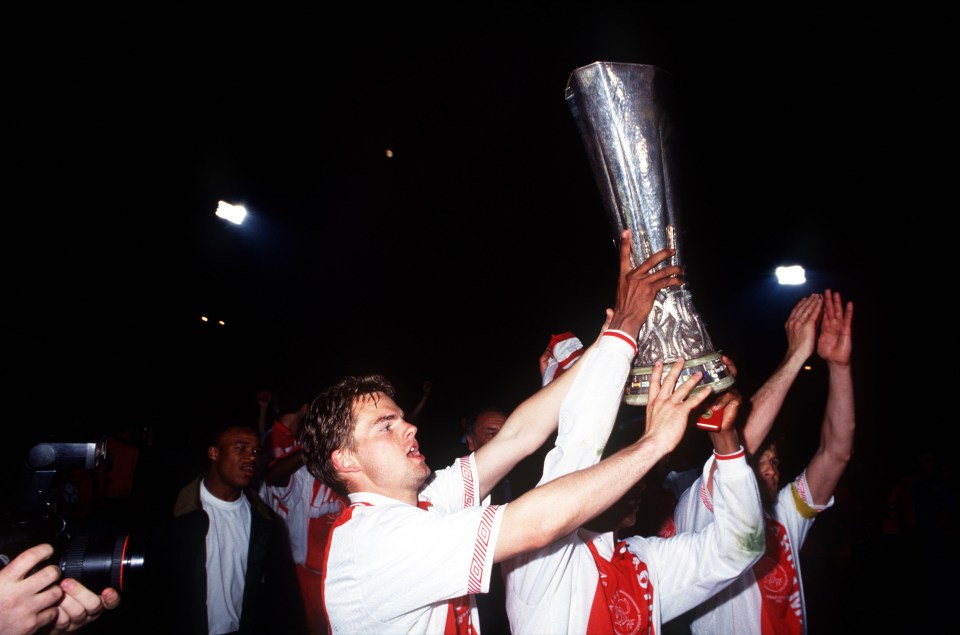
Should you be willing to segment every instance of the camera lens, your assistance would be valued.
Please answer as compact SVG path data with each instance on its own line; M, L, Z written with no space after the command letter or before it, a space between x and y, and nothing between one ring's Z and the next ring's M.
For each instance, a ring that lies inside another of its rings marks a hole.
M90 589L98 593L109 586L121 593L138 578L144 562L143 552L134 543L130 535L86 535L74 537L63 553L60 564L64 577L74 578Z

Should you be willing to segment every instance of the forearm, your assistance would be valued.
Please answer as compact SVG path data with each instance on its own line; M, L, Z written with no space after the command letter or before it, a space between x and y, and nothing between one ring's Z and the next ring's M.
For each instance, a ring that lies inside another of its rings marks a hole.
M711 597L739 576L762 556L765 548L764 524L758 487L753 472L741 451L733 457L717 459L717 493L712 521L699 531L685 530L668 540L652 543L659 546L659 561L671 564L670 572L660 574L661 617L665 621L672 619ZM627 538L628 547L636 553L634 544L644 539Z
M787 355L771 376L756 392L750 399L751 410L742 430L743 445L748 453L752 455L762 443L768 434L792 385L800 371L805 360L803 356L795 353Z
M495 560L499 562L527 551L542 547L575 530L609 507L621 497L673 448L667 443L653 435L646 435L638 441L595 465L563 476L531 490L506 506L497 544Z
M481 492L484 496L498 482L520 461L539 449L557 429L560 408L574 381L580 374L583 359L558 378L540 389L511 412L503 426L494 438L477 450L476 459L481 480ZM583 355L588 355L598 344L594 342Z
M761 555L765 549L764 524L761 501L756 477L742 452L717 459L717 471L715 481L716 495L714 499L714 521L719 531L715 538L719 557L732 566L744 569L754 563Z
M852 373L849 365L831 365L829 373L829 388L824 418L822 425L820 446L807 468L806 477L813 503L825 504L832 494L852 455L854 447L855 415Z
M560 408L560 420L555 448L545 458L541 484L558 477L595 464L599 461L613 428L622 399L623 387L629 373L631 362L636 353L636 348L630 336L614 331L608 331L596 348L578 362L582 368Z
M709 434L714 447L715 455L725 456L732 455L740 451L741 447L737 433L734 429L729 429ZM709 493L713 494L713 484L714 476L718 466L718 461L713 461L709 471L706 486Z

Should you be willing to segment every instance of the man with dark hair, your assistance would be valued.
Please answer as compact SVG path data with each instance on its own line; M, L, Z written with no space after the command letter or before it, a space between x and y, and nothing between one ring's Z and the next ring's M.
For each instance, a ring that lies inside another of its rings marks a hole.
M148 555L153 591L160 599L146 626L155 632L215 635L231 633L305 633L305 620L285 526L282 520L249 488L259 470L258 459L260 445L256 431L251 427L228 425L216 431L207 450L208 470L179 491L172 518L158 535Z

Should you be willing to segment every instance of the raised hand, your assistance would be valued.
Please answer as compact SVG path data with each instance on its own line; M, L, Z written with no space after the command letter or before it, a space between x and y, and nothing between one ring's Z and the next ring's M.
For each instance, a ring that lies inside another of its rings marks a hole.
M849 366L852 349L852 328L853 306L852 301L848 301L844 307L840 294L826 288L823 315L820 328L820 335L817 342L817 354L829 364Z
M543 378L550 361L553 356L553 350L548 346L541 354L538 361L539 365L540 377Z
M823 308L823 296L818 293L814 293L801 299L792 310L785 324L785 328L787 340L787 357L797 356L801 359L805 360L813 354L817 336L817 324Z
M682 270L679 266L671 265L658 269L654 268L669 258L676 252L672 249L664 249L655 253L635 268L631 265L631 246L632 238L630 230L625 230L621 233L620 252L620 272L618 281L617 300L610 322L610 328L621 330L636 335L652 309L655 297L660 290L667 287L680 285Z
M663 366L662 362L656 362L653 367L648 392L648 401L646 407L646 428L644 436L657 436L663 441L666 453L671 451L680 443L691 411L705 401L713 391L709 385L701 387L693 392L702 377L702 373L698 371L677 387L677 383L684 366L685 360L681 358L674 361L666 377L662 376Z
M742 399L740 393L734 389L730 389L718 397L717 403L722 403L722 417L719 431L708 431L715 450L720 454L731 454L737 451L740 446L739 436L734 423L736 419Z

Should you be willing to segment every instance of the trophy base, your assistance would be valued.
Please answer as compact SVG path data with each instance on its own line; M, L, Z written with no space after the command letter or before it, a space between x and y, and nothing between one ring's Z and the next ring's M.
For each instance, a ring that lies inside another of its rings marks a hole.
M686 361L677 384L681 384L698 371L702 372L703 376L694 391L698 390L703 386L710 385L715 393L719 393L727 389L734 384L735 379L728 371L722 360L720 352L716 352ZM653 366L638 366L631 369L624 391L623 402L629 405L642 406L647 404L649 387ZM669 362L664 362L664 373L666 373Z

